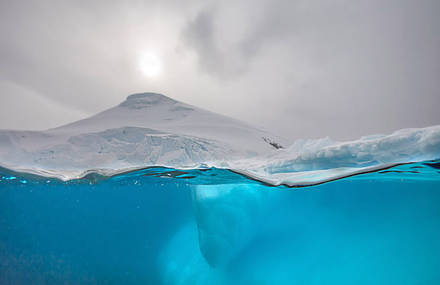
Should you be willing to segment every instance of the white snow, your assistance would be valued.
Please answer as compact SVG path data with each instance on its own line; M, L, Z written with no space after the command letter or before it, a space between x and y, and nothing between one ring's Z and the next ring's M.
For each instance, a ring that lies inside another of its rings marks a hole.
M401 130L389 135L365 136L358 140L349 142L337 142L327 138L316 140L298 140L286 148L286 140L237 120L198 108L155 93L143 93L130 96L119 105L91 117L67 125L41 132L29 131L0 130L0 165L13 169L66 179L79 177L91 170L98 170L104 174L115 173L134 168L152 166L165 166L183 169L197 167L201 165L232 169L249 176L271 184L306 185L318 183L352 174L388 166L393 164L427 160L440 158L440 125L426 128Z
M152 129L167 133L188 136L193 136L228 143L232 148L256 153L269 151L273 148L261 138L268 137L276 141L280 139L269 133L257 129L243 122L198 108L172 99L163 95L154 93L142 93L128 96L127 99L118 106L105 111L86 119L54 129L47 131L52 134L64 134L71 135L95 132L102 132L103 130L114 129L125 127L136 127Z
M150 93L130 95L126 100L119 105L96 115L61 127L40 132L0 130L0 164L14 169L39 169L66 177L65 173L75 173L75 177L90 169L104 168L117 170L136 167L155 166L166 166L180 168L188 168L203 164L223 164L227 161L259 156L270 153L277 149L269 143L274 142L282 144L283 140L267 132L255 128L245 123L186 104L177 101L160 94Z
M364 137L358 140L346 142L333 142L328 139L324 139L295 143L285 150L281 150L262 163L254 165L238 171L249 176L275 185L282 184L293 186L312 185L358 173L366 172L389 167L396 164L431 160L440 158L440 125L417 129L405 129L397 131L389 135L372 136Z

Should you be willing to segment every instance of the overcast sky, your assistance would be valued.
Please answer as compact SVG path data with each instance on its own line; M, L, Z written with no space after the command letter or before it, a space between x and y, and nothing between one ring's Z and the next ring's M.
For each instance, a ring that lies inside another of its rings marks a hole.
M350 139L369 134L386 133L402 128L428 126L440 123L440 1L373 0L357 1L352 0L232 1L191 0L187 1L95 1L0 0L0 128L46 129L88 116L118 104L129 94L147 91L159 92L178 100L246 121L289 138L313 138L329 136L335 139ZM139 66L144 54L153 54L161 66L161 73L148 77Z

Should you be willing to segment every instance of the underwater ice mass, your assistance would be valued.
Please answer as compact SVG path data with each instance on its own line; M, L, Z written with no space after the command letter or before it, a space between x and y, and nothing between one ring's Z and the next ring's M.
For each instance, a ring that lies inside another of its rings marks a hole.
M335 284L440 284L440 126L400 130L388 135L374 135L348 142L338 142L328 139L289 141L239 121L179 102L160 94L143 93L130 96L118 106L81 121L45 131L0 130L0 284Z

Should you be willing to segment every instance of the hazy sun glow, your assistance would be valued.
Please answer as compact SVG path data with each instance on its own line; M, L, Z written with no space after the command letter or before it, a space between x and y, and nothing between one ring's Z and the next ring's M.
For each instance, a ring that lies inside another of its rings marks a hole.
M151 78L159 76L162 72L162 63L160 57L156 54L151 52L147 52L142 54L139 58L139 68L142 73L146 76Z

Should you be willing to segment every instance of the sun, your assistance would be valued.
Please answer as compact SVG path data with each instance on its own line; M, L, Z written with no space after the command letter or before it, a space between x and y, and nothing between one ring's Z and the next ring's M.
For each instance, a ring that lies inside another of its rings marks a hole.
M144 75L151 78L157 77L162 74L163 68L161 59L156 53L150 52L145 52L139 57L139 61L138 64L139 68L143 75Z

